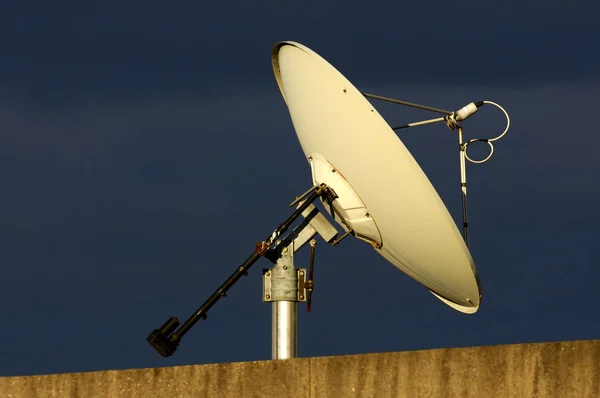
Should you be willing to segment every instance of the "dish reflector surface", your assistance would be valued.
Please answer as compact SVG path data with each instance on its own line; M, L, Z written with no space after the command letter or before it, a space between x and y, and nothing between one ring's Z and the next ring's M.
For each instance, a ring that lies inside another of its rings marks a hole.
M433 292L436 296L456 310L466 313L475 313L480 305L481 294L475 265L460 233L441 199L415 160L395 133L366 98L342 75L326 61L307 47L295 42L279 42L273 48L272 59L276 79L289 110L293 124L302 148L313 170L313 182L318 183L316 176L322 175L325 162L339 172L354 192L340 195L340 202L362 204L352 207L367 210L367 220L362 212L356 223L377 252L401 270ZM338 216L335 220L347 227ZM349 208L345 214L354 213Z

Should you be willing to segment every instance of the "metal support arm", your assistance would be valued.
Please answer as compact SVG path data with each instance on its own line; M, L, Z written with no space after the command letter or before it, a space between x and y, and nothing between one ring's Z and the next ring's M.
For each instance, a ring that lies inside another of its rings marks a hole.
M208 312L212 307L220 298L225 297L227 292L242 276L247 275L248 271L257 260L267 252L276 241L279 236L287 231L292 224L312 203L326 192L328 188L324 185L314 187L306 193L306 198L297 208L290 217L286 220L264 241L258 243L256 249L236 270L201 306L176 332L176 330L179 325L179 321L176 317L172 317L163 324L161 328L153 330L147 338L148 343L163 357L167 357L173 354L176 350L183 336L201 319L206 319Z

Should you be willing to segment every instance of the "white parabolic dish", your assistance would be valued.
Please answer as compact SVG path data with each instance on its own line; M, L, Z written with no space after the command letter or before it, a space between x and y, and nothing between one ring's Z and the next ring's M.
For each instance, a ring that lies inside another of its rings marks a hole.
M348 80L326 61L307 47L295 42L280 42L273 47L272 60L276 79L289 110L294 127L304 153L313 169L313 182L321 183L316 176L325 174L315 169L323 169L323 164L346 181L354 192L350 196L358 197L368 222L363 223L366 234L374 237L372 244L375 250L394 265L427 288L450 307L465 313L475 313L480 306L481 292L474 262L451 216L434 188L415 160L395 133L372 105ZM341 202L345 196L336 190ZM316 158L320 163L315 167Z

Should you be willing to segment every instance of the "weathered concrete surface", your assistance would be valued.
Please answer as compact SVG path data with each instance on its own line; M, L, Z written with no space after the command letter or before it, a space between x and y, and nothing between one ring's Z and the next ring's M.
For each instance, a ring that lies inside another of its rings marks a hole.
M311 397L363 397L367 396L422 397L587 397L600 398L600 340L585 341L512 345L375 354L346 357L314 358L310 360L311 372Z
M306 384L298 384L305 379L309 359L299 359L291 361L268 361L205 365L110 371L19 377L0 377L0 398L58 397L63 398L72 397L82 398L119 397L136 398L167 397L171 398L180 397L299 397L306 396Z
M600 340L444 349L391 353L298 359L286 361L269 361L114 371L19 377L0 377L0 397L186 397L441 397L600 397Z

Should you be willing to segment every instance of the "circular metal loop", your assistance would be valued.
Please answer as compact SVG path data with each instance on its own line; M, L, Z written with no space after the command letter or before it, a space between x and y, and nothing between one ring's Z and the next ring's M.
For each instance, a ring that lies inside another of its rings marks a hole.
M470 163L479 164L484 163L489 160L492 156L494 152L494 147L493 142L498 140L504 136L508 131L510 127L510 119L506 110L496 103L491 101L483 101L484 104L492 105L496 107L501 110L504 115L506 119L506 126L503 132L499 135L493 138L483 139L473 139L461 145L464 151L465 157ZM476 142L486 142L490 149L488 156L482 159L477 160L473 159L468 156L467 149L469 145Z
M480 164L484 163L489 160L492 156L494 152L494 147L492 143L489 139L473 139L463 144L463 149L465 154L465 158L470 162L476 164ZM468 155L468 151L467 150L469 145L470 145L476 142L483 142L487 143L490 149L490 151L487 157L478 160L470 158Z
M508 131L510 127L510 119L508 114L505 109L496 103L491 101L483 101L484 104L487 104L492 105L496 107L501 110L501 111L504 115L507 123L505 129L501 134L494 138L488 139L491 142L498 140L504 136Z

